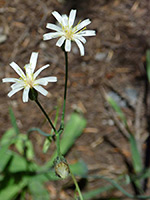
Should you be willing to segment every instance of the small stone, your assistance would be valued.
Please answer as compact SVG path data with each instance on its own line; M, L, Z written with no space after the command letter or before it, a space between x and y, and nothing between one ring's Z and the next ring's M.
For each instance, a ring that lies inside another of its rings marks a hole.
M4 43L7 39L7 36L5 35L0 35L0 43Z
M103 52L98 52L97 54L96 52L95 59L96 61L100 61L105 60L106 56L107 58L107 53Z

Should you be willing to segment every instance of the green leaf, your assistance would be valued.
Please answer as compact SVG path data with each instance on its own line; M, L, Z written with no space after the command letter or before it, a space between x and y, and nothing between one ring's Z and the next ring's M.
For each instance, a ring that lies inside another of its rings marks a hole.
M150 50L149 48L146 52L146 67L148 80L150 83Z
M83 130L86 126L86 121L83 117L76 113L73 113L71 116L70 120L67 123L65 127L64 134L63 132L62 138L60 144L61 151L62 155L65 155L73 145L78 137L82 134ZM53 164L53 162L57 155L57 154L56 150L55 152L52 156L50 161L45 164L44 168L51 167Z
M16 182L16 181L15 177L7 177L7 183L4 184L4 186L1 182L0 197L0 199L5 200L11 200L18 195L22 188L23 188L28 185L28 181L29 181L28 177L22 177L21 180Z
M19 130L17 125L15 116L13 111L11 107L9 108L9 112L11 120L12 125L15 130L16 134L19 134Z
M137 145L137 143L133 134L130 134L129 143L130 141L131 151L133 163L133 166L136 173L140 173L141 172L143 168L142 166L142 162L141 158Z
M84 200L90 200L97 196L98 195L102 194L104 192L109 191L115 188L114 187L113 185L109 185L107 186L106 186L96 189L89 191L85 193L83 193L83 196Z
M118 105L112 97L108 96L107 95L107 100L108 102L116 112L126 127L127 123L126 118L124 114Z
M50 198L49 194L45 187L44 188L43 184L37 181L31 181L29 184L29 189L31 194L33 198L33 200L44 200L42 199L46 200L49 200Z
M79 175L77 176L83 177L87 176L88 172L88 170L87 166L83 160L79 160L81 161L74 163L76 164L69 165L71 172L75 175Z
M126 184L126 182L121 179L124 177L120 176L117 181L104 176L92 176L90 176L94 178L95 177L95 179L102 179L112 184L110 185L109 185L99 188L95 189L85 193L83 193L84 200L92 199L93 198L102 193L116 188L118 190L124 194L126 196L130 198L134 198L135 196L129 193L120 186ZM119 180L119 184L118 182Z
M14 173L22 171L26 171L28 168L28 161L24 158L18 155L17 153L9 151L12 155L13 157L11 162L9 166L9 171L10 173Z
M5 145L4 144L1 148L0 146L0 172L2 172L8 163L11 157L11 153L10 155L8 151L9 143Z
M15 140L16 132L15 134L15 129L13 128L11 128L5 132L2 137L0 141L0 146L5 145L8 143L9 143L9 145L13 144Z
M47 152L50 147L52 140L50 137L47 137L44 142L43 149L43 153L47 153Z
M15 143L15 146L19 153L21 153L23 156L25 153L28 160L32 160L34 157L34 152L32 142L29 140L27 135L25 134L19 134Z

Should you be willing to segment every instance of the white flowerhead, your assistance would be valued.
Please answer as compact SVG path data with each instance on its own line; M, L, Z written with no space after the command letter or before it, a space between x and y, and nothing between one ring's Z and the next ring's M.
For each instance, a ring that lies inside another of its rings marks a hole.
M64 43L65 41L65 50L66 52L70 52L71 50L71 41L75 41L80 50L80 53L82 57L84 54L84 48L83 44L87 43L86 42L86 38L85 40L84 36L95 36L96 34L94 30L85 30L87 25L88 25L92 22L88 19L83 20L85 21L80 22L75 26L73 28L73 26L75 19L77 10L71 10L69 16L69 17L66 15L62 15L62 16L56 11L52 12L53 16L56 18L59 23L59 25L55 25L50 23L48 23L46 27L49 29L56 31L56 32L47 33L43 35L43 39L46 40L48 40L54 38L60 37L56 44L56 46L57 46L61 47Z
M45 96L48 94L48 91L46 90L41 86L40 85L46 86L48 83L49 82L56 82L58 78L54 77L46 77L38 79L36 79L37 77L41 72L42 71L48 67L49 67L49 64L46 65L37 70L34 74L34 71L36 66L38 55L38 53L34 52L31 55L29 64L26 64L24 68L25 68L25 74L22 70L15 62L10 63L10 65L16 72L20 77L21 78L4 78L3 77L2 82L13 82L15 83L11 85L12 90L8 93L9 98L10 97L19 91L23 89L23 102L28 102L29 97L29 93L30 89L34 88L35 90L39 92Z

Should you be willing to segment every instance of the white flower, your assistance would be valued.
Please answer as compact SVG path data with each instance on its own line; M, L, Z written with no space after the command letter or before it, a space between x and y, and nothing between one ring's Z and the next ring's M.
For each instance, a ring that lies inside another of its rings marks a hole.
M66 15L62 15L62 16L56 11L52 12L53 16L56 18L59 23L59 25L60 26L49 23L48 23L46 27L49 29L56 31L56 32L47 33L43 35L43 39L46 40L48 40L54 38L60 37L60 38L55 45L61 47L65 41L65 50L66 52L70 52L71 50L71 41L75 41L80 50L80 53L82 57L84 54L84 47L82 43L86 44L86 38L85 40L84 36L95 36L96 34L94 30L85 30L87 25L91 23L92 22L88 19L83 20L85 21L80 22L75 26L73 27L76 15L76 10L71 10L69 16L69 17Z
M45 96L48 94L47 90L46 90L41 86L40 85L46 86L48 83L49 82L56 82L58 78L54 77L46 77L38 79L36 79L37 77L41 72L42 71L48 67L49 67L49 64L46 65L37 70L34 74L34 71L36 66L38 55L38 53L34 52L31 55L29 64L26 64L24 68L25 68L25 74L22 70L15 62L10 63L10 65L16 72L20 77L21 78L6 78L2 79L2 82L13 82L15 83L11 85L12 90L8 93L9 98L10 97L19 91L23 89L23 102L28 102L30 88L33 88Z

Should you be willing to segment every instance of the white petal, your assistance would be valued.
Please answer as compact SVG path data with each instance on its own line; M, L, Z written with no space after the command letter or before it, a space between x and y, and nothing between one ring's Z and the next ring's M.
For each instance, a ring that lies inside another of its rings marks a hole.
M26 76L30 79L31 79L33 74L32 71L32 65L30 64L26 64L24 67L26 72Z
M47 33L43 35L43 40L48 40L62 36L63 32L56 32L54 33Z
M65 50L66 52L70 52L71 50L71 40L69 40L67 39L65 43Z
M20 79L12 78L4 78L3 77L2 82L15 82L19 80Z
M16 89L22 87L24 87L24 82L20 80L20 82L17 82L11 85L11 87L12 89Z
M56 46L61 47L65 40L66 39L65 36L63 36L57 41Z
M57 81L57 77L43 77L45 78L41 78L37 80L34 82L36 86L36 84L44 85L47 85L49 81L50 82L56 82Z
M38 57L38 53L37 52L33 52L31 55L30 60L30 64L32 68L32 74L34 72L37 62Z
M63 20L61 25L64 26L68 26L68 21L69 23L68 16L65 14L63 14L62 17Z
M25 75L21 68L14 62L10 63L10 66L15 70L18 75L20 75L24 80Z
M81 31L83 32L79 33L79 35L86 36L95 36L96 34L97 33L93 30L84 30L86 31Z
M69 15L69 27L71 27L74 23L76 15L77 10L76 12L76 10L71 10L70 14Z
M34 74L34 79L45 69L51 65L48 64L44 66L37 70Z
M37 85L33 87L35 88L35 89L43 95L46 96L48 94L47 90L46 90L41 86Z
M75 39L75 41L79 48L81 56L84 56L84 47L82 43L77 39Z
M53 13L52 11L52 15L57 19L57 21L61 24L63 20L61 15L56 11L55 11Z
M17 88L12 90L8 93L9 98L10 97L19 91L23 89L23 87L19 87L21 88Z
M23 94L22 98L23 102L28 102L29 96L29 92L30 88L28 87L27 87L23 90Z
M75 39L77 39L84 43L85 44L86 43L86 39L80 35L78 34L76 34L75 37Z
M76 32L83 28L84 27L91 23L92 22L88 19L85 20L80 23L75 27L74 26L74 30L76 28L77 29Z
M60 27L56 25L51 23L47 23L46 28L56 31L61 31L61 28Z

